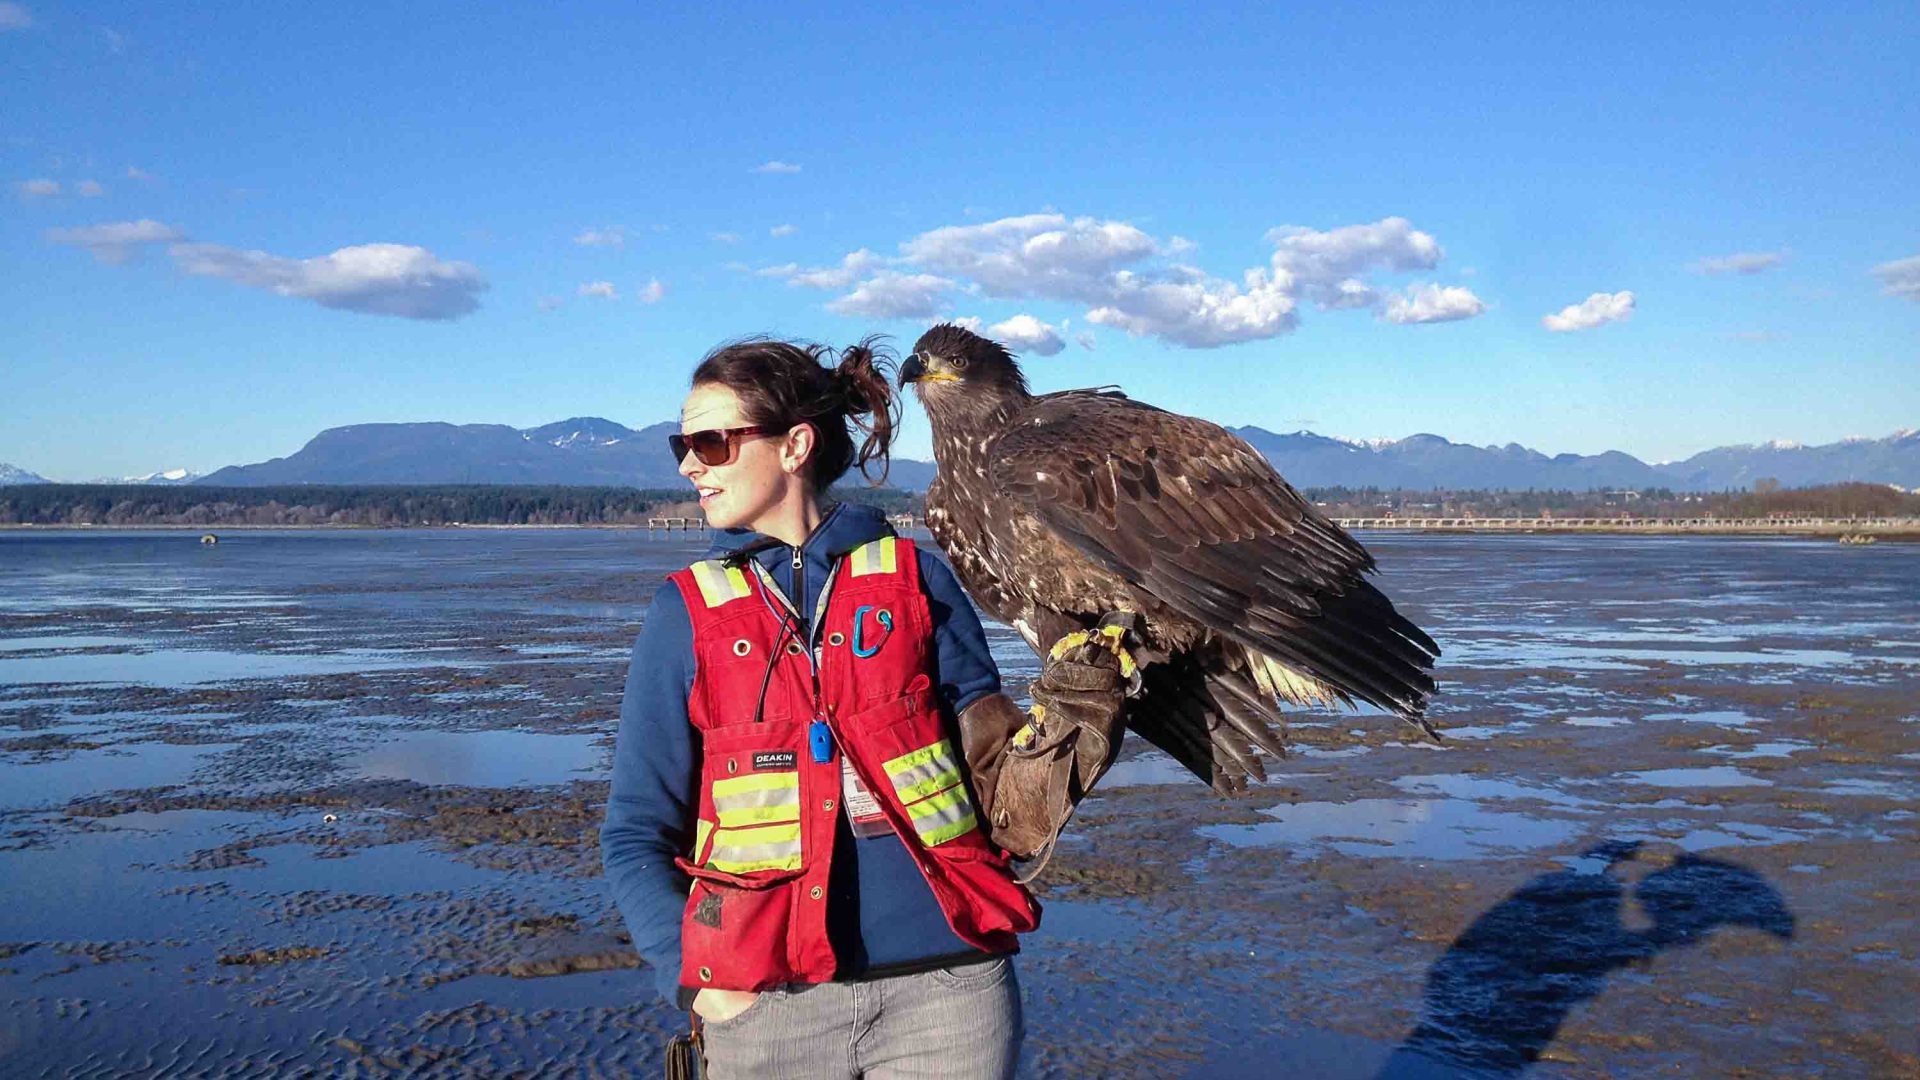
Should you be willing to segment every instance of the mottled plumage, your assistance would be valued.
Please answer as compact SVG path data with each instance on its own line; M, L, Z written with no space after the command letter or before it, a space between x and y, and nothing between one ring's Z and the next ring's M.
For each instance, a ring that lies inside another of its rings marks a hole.
M1019 629L1037 649L1118 609L1141 615L1143 692L1127 712L1127 724L1224 793L1266 776L1256 748L1281 756L1278 702L1351 706L1356 699L1387 709L1431 734L1423 715L1438 647L1367 581L1374 560L1362 546L1298 494L1252 446L1215 424L1153 408L1114 391L1084 390L1034 396L1005 348L959 327L945 324L925 333L902 369L902 383L914 383L932 423L939 472L926 497L928 523L963 584L987 614Z

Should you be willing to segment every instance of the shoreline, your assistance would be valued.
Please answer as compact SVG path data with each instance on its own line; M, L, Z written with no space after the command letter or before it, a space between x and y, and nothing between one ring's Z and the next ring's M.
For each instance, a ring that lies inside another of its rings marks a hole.
M1660 522L1618 523L1517 524L1499 519L1442 523L1411 521L1401 524L1373 520L1363 525L1339 521L1343 528L1359 533L1468 534L1527 536L1581 534L1635 536L1766 536L1834 539L1855 534L1876 541L1920 543L1920 522L1908 520L1840 520L1773 525ZM709 533L705 526L668 528L638 524L532 524L484 523L436 525L378 525L321 523L294 525L262 524L69 524L48 525L28 524L0 524L0 533L90 533L135 532L207 534L250 532L336 531L345 532L464 531L614 531L677 534ZM911 531L925 531L925 526L916 524Z

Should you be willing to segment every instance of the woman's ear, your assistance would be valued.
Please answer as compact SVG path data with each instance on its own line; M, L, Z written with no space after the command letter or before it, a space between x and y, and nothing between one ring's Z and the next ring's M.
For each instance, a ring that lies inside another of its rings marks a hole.
M791 474L797 474L804 469L816 447L817 433L812 424L804 422L791 427L782 441L781 460L783 470Z

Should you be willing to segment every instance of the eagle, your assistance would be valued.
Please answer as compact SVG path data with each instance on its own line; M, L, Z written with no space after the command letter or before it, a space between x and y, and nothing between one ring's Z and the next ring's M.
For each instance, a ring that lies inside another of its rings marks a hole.
M1224 795L1245 793L1249 780L1266 780L1260 752L1284 758L1282 704L1354 708L1357 700L1388 711L1437 739L1424 716L1439 648L1366 579L1376 562L1361 544L1307 501L1248 443L1216 424L1156 408L1108 387L1033 395L1014 357L1003 345L955 324L941 324L923 334L900 367L900 385L913 387L930 420L938 471L925 496L927 524L963 585L986 615L1014 628L1038 651L1117 612L1132 614L1140 683L1125 724Z

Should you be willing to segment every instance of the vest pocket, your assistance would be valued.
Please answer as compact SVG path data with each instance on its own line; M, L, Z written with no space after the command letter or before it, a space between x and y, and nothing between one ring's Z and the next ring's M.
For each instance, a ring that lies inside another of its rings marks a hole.
M679 981L684 987L738 990L764 990L793 980L794 974L786 964L794 888L791 883L801 871L757 873L749 877L697 866L683 859L675 862L694 879L682 920L682 964Z
M924 675L916 678L907 693L850 717L847 725L858 733L867 751L863 764L879 774L875 780L888 786L923 847L933 849L978 830L978 822L965 780L964 764L956 746L943 734L943 727L928 700L928 681Z
M702 780L712 814L703 806L690 862L703 869L734 876L757 875L798 871L803 865L799 728L792 724L769 724L712 729L706 732Z

